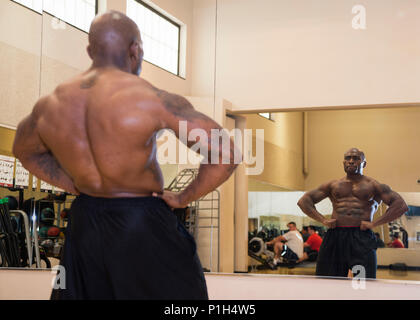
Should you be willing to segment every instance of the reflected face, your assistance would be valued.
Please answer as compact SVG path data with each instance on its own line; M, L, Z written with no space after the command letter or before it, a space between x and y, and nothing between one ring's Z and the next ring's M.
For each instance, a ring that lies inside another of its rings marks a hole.
M291 231L292 231L296 229L296 227L292 224L288 224L287 226L290 232Z
M350 150L344 155L344 159L343 163L344 167L344 171L348 174L353 175L357 174L361 174L364 172L363 171L364 166L365 168L366 162L360 151L354 150Z

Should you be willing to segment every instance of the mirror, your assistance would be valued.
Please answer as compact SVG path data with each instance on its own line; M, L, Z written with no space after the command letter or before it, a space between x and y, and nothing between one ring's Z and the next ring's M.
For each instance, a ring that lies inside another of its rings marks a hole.
M293 221L305 242L310 235L302 227L315 226L314 232L324 238L327 228L302 212L297 203L306 191L312 190L329 181L345 177L343 165L344 153L352 147L358 148L364 152L367 164L363 174L388 185L402 197L409 207L409 211L391 223L384 224L373 229L379 237L377 253L377 279L419 280L420 246L417 238L420 220L418 213L420 193L417 175L420 157L417 146L420 133L418 122L420 118L420 108L416 107L400 108L314 111L271 113L268 119L258 114L247 114L247 127L251 129L264 128L264 172L256 176L249 176L249 214L250 272L255 273L315 275L316 255L294 265L282 263L275 269L269 262L273 256L274 248L264 245L272 239L289 231L288 223ZM317 211L330 218L333 209L331 201L327 198L316 204ZM405 244L403 249L389 248L395 234L399 234L399 239ZM383 202L376 211L373 222L385 214L387 207ZM264 244L258 239L263 239Z
M145 54L141 76L159 88L185 96L200 111L214 117L216 111L214 91L216 0L196 2L184 1L175 5L167 1L88 0L66 1L44 0L35 2L23 0L13 1L1 1L2 23L1 43L4 47L1 51L3 60L11 62L2 64L2 98L0 123L7 128L0 127L0 155L12 157L12 147L16 125L31 111L38 98L53 91L56 86L90 67L91 62L86 51L88 40L87 31L95 13L110 10L125 12L141 26ZM38 245L46 258L40 260L40 267L47 268L58 264L61 250L65 242L66 212L75 197L41 181L14 163L8 167L7 158L1 176L10 175L9 179L15 178L16 189L0 188L0 197L13 196L18 202L19 209L23 209L37 224L35 228L40 238ZM195 237L200 258L205 270L217 272L219 267L219 216L220 210L218 192L192 205L187 221L184 221L187 228ZM161 167L166 187L177 191L184 187L182 180L190 174L196 174L197 164L161 161ZM169 36L173 35L173 24L178 26L177 40L168 44L172 50L153 46L153 36L160 32L160 23L162 19L166 28L163 33ZM167 55L169 51L178 55L174 64L172 57ZM208 63L202 64L204 58ZM171 20L169 28L167 20Z
M264 171L258 175L248 176L248 211L248 237L256 236L252 232L266 226L271 236L286 231L288 222L295 221L299 230L311 223L321 235L324 230L302 213L296 204L303 193L323 183L343 176L342 156L350 147L360 147L367 155L366 175L385 183L404 197L412 212L416 212L419 187L417 173L418 102L420 98L414 85L420 65L418 59L419 45L415 40L420 24L415 16L420 13L416 3L387 4L370 1L358 6L350 1L328 1L318 2L227 0L217 2L217 33L216 98L225 100L226 110L235 117L246 118L246 128L253 128L253 155L258 155L256 144L262 138L255 138L256 129L264 129L263 145ZM417 270L420 265L416 240L415 213L410 213L397 220L396 230L406 229L409 247L405 249L378 249L378 261L385 269L378 268L377 278L418 280ZM314 264L309 268L291 268L258 270L257 266L265 263L249 257L249 272L259 272L314 275ZM376 230L386 243L393 226L384 226ZM332 214L331 204L326 201L317 204L325 215ZM263 244L255 243L254 248L257 252L263 248ZM382 215L386 208L381 206L375 216ZM257 114L267 115L271 112L273 121ZM241 240L236 242L237 249L244 244Z

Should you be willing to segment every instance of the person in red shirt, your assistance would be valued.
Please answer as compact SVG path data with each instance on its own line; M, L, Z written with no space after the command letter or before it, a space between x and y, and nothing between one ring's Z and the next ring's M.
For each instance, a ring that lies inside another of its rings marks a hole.
M320 247L322 243L322 239L318 234L314 226L308 226L308 231L309 237L307 240L304 244L304 253L302 257L303 258L300 258L298 262L301 262L305 260L316 261L319 250Z
M399 240L399 236L398 234L394 234L392 237L393 240L388 246L392 248L405 248L404 244Z

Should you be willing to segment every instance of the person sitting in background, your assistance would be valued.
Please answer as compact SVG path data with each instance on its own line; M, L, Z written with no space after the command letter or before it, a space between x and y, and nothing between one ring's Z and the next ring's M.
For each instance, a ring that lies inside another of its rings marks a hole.
M380 237L379 233L375 233L377 246L379 248L384 248L385 246L385 244Z
M308 230L308 226L304 226L301 231L302 239L303 237L303 242L306 242L310 235L309 236Z
M399 240L399 236L396 232L392 237L392 242L387 245L391 248L405 248L403 243Z
M297 230L295 222L289 222L287 225L290 231L282 236L281 235L266 243L268 245L273 245L274 247L275 256L273 262L275 266L280 262L281 258L287 262L292 264L297 262L303 255L303 240L301 235L299 231Z
M316 261L320 247L322 243L322 239L318 234L314 226L309 226L308 229L309 238L307 240L304 244L304 252L302 258L300 258L298 262L301 262L305 260Z
M401 237L401 242L403 243L404 247L404 248L408 248L408 232L402 227L400 227Z

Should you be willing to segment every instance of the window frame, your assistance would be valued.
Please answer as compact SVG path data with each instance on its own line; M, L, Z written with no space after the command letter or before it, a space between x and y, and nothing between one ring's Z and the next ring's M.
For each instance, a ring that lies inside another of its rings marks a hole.
M9 0L27 9L40 15L43 15L44 12L51 16L56 18L64 22L68 25L78 30L87 34L89 34L89 32L82 29L56 16L52 13L43 9L43 7L41 13L25 5L14 0ZM100 0L95 0L95 17L98 13L98 1Z
M143 6L167 21L177 27L178 31L178 40L177 61L177 73L174 73L156 64L145 59L143 60L171 74L179 77L184 78L180 76L180 70L181 42L181 25L174 21L169 17L164 14L158 10L141 0L134 0L134 1Z

